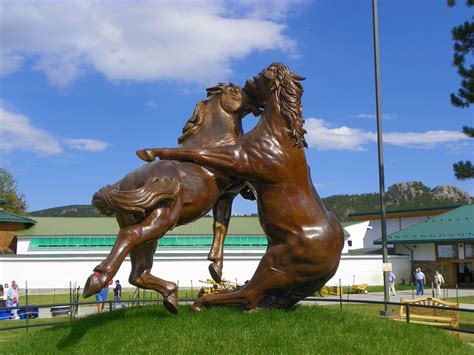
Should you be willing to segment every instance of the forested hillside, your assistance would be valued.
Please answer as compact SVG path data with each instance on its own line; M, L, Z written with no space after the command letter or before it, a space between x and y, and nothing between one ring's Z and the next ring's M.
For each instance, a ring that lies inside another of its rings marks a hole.
M445 185L431 189L420 182L410 182L408 183L398 183L393 185L388 188L385 196L386 207L387 211L405 209L414 209L469 204L473 204L473 198L466 192L453 186ZM378 193L364 193L366 194L344 195L334 195L323 199L325 206L336 214L342 222L347 220L349 215L355 213L361 213L377 211L380 209Z
M388 211L392 210L425 208L469 204L473 203L473 198L466 192L453 186L445 185L431 189L420 182L410 182L408 183L398 183L391 186L387 189L386 196L386 207ZM349 220L348 216L353 213L359 213L379 211L379 197L378 193L362 193L364 194L344 195L334 195L322 199L327 208L335 213L341 221ZM83 217L100 216L97 210L91 205L72 205L31 212L29 215L39 217L49 216L64 217Z

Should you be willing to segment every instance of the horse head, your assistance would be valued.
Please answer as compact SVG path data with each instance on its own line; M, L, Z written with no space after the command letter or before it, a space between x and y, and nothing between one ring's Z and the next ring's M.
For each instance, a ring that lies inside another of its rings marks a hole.
M260 114L254 99L248 95L244 91L241 87L232 83L225 84L221 82L217 85L206 89L207 95L206 99L198 102L192 115L183 128L183 133L178 139L179 144L185 143L193 146L196 142L204 140L209 143L208 139L219 139L220 136L226 136L230 134L237 136L242 135L241 119L252 111L256 116Z
M208 98L209 98L216 94L216 98L224 111L230 114L237 113L241 118L252 112L257 117L260 113L257 106L257 102L253 96L249 96L241 87L232 83L224 84L225 83L220 83L216 86L206 89Z
M303 136L306 132L303 128L304 120L302 116L302 111L301 98L303 91L303 86L298 82L306 79L294 73L286 66L280 63L273 63L267 68L263 70L256 76L252 79L247 81L244 88L249 97L253 97L257 106L264 107L266 112L269 108L269 103L275 106L280 116L284 119L289 136L295 141L295 145L299 148L308 146Z

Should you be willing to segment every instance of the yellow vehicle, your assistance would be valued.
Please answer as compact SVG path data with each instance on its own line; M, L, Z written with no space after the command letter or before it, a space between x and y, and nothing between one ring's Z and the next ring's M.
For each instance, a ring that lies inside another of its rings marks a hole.
M352 289L357 293L368 293L367 289L368 285L366 284L360 284L356 285L352 285Z
M315 295L318 295L322 297L325 297L329 295L335 295L339 296L339 295L343 294L342 289L341 287L337 286L323 286L320 290L315 293Z
M209 285L211 286L202 286L198 294L198 297L209 294L214 294L227 293L235 291L237 287L237 284L229 281L223 278L221 282L219 283L218 283L211 279L203 280L198 280L202 283L204 283Z

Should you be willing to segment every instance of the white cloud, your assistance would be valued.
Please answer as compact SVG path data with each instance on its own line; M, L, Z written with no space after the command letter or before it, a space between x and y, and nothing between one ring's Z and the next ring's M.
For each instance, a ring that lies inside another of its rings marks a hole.
M356 118L367 119L376 119L376 115L374 114L373 114L362 113L355 116ZM398 114L394 113L390 113L392 114L382 114L382 118L385 119L394 119L398 118Z
M158 108L158 104L155 102L151 100L146 102L146 106L150 107L151 108L156 109Z
M98 140L90 139L62 139L51 134L45 130L34 126L29 117L8 110L4 107L4 102L0 99L0 151L8 152L18 150L31 151L41 156L57 155L63 152L64 144L70 148L92 152L101 151L107 148L107 143Z
M296 43L284 34L285 26L281 19L292 3L287 1L276 1L269 3L262 1L246 1L243 7L239 2L217 1L154 1L130 2L92 1L82 2L2 2L0 29L2 36L0 56L3 74L17 70L24 62L32 62L35 69L43 71L53 85L65 86L91 69L98 71L111 80L149 81L154 80L175 80L193 82L214 82L217 78L223 80L232 73L232 60L247 57L252 51L267 50L279 50L291 55L295 53Z
M21 150L32 151L40 155L52 155L61 153L62 149L57 138L43 130L33 126L29 118L23 115L6 111L4 108L0 107L0 149L7 152L15 150Z
M320 150L344 150L361 151L365 150L364 145L375 140L377 136L373 133L360 130L344 126L332 128L325 122L321 119L311 118L306 120L304 128L305 128L307 132L306 139L310 147L315 147Z
M423 133L405 132L403 133L395 132L384 134L384 142L394 145L416 148L432 148L437 145L463 141L469 139L468 137L461 132L440 130L441 131L428 131Z
M311 118L306 120L305 127L308 133L306 139L310 147L314 147L320 150L339 150L362 151L366 150L366 146L377 141L377 137L376 133L346 126L337 127L333 127L321 119ZM429 131L420 133L410 132L388 132L383 134L383 138L384 144L388 144L410 148L418 148L429 149L440 145L453 144L463 144L469 138L461 132L440 130L441 131Z
M107 143L98 140L90 139L64 139L64 143L70 147L70 148L80 150L92 152L102 151L106 149L108 145Z

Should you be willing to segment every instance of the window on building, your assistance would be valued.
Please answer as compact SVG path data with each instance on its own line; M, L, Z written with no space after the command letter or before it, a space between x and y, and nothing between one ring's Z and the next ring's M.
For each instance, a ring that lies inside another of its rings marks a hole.
M470 258L470 259L474 258L474 244L464 244L464 251L465 257L466 259Z
M438 258L455 259L459 258L458 253L458 248L457 244L449 244L447 245L437 245L437 252Z
M352 240L348 240L348 246L351 247L352 247Z

